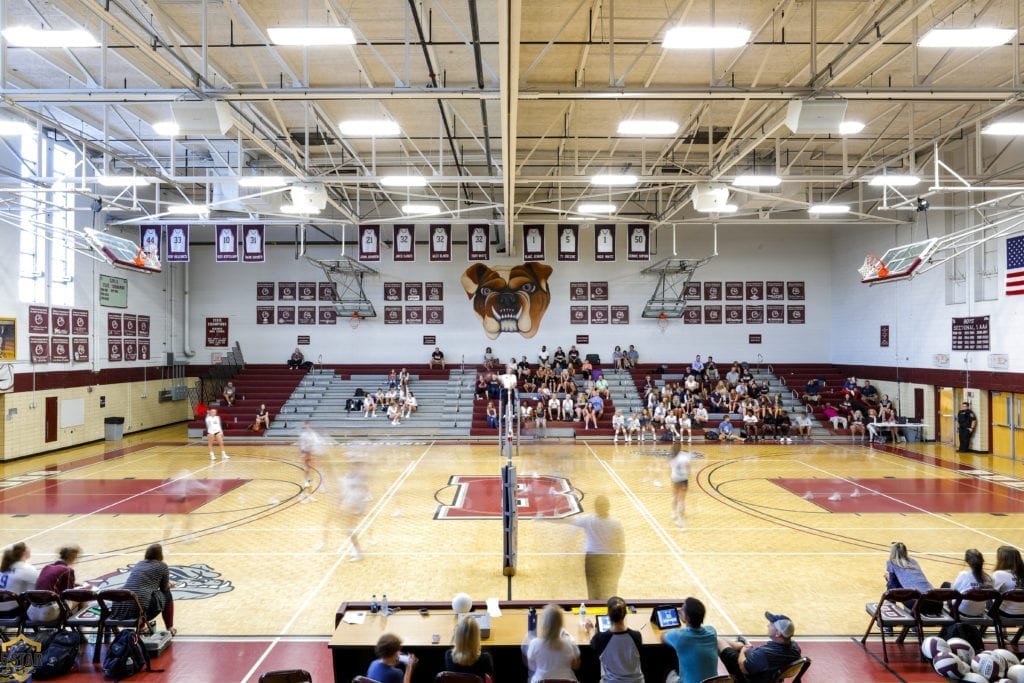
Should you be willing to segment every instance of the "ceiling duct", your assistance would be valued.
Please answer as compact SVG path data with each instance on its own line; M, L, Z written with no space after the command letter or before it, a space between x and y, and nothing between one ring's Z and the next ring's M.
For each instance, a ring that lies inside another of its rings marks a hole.
M226 102L218 101L181 101L172 102L170 106L173 118L179 129L179 135L224 135L231 129L233 122L230 106Z
M838 134L840 125L844 119L847 107L847 101L839 99L833 100L791 100L788 105L786 120L786 125L793 133L810 134Z
M318 212L326 209L327 199L327 192L324 185L317 183L294 183L290 189L290 194L292 203L297 210L310 209L314 212Z
M692 199L694 210L701 212L719 212L724 211L728 203L729 195L729 190L727 186L721 184L699 183L694 186L692 194Z

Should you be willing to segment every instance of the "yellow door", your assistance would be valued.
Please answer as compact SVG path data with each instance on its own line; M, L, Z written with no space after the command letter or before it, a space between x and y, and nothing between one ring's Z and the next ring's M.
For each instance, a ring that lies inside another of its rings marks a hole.
M1014 393L1012 395L1010 416L1011 420L1013 437L1011 454L1015 459L1019 458L1024 459L1024 394Z
M1014 430L1013 415L1014 401L1015 397L1012 393L1004 392L991 392L992 439L992 451L994 455L1014 456L1013 447Z
M938 417L935 438L937 442L951 443L955 444L956 432L954 423L955 419L954 389L947 387L942 387L938 389Z

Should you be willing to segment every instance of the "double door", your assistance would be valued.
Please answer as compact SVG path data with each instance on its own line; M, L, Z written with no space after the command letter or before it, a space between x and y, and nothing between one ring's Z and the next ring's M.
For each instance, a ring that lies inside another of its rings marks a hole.
M992 434L992 450L994 454L1010 456L1015 459L1024 459L1024 401L1024 394L1008 392L991 392Z

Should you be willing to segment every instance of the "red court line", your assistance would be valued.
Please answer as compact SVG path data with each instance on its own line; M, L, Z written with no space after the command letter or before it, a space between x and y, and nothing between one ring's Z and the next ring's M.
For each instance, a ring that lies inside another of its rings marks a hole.
M787 478L771 479L773 483L829 512L846 513L1024 513L1024 493L988 481L972 479L924 478L877 478L811 479Z
M192 479L188 480L152 479L50 479L32 482L0 493L0 514L141 514L188 513L246 483L249 479Z

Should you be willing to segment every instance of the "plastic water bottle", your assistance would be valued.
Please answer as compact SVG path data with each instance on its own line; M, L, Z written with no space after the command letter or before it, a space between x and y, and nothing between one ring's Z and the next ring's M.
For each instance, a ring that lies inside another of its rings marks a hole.
M390 612L388 598L386 594L383 594L382 599L380 610L383 616L389 616Z
M537 613L535 607L530 607L528 611L528 637L532 638L536 637L537 627Z
M376 594L373 594L370 604L370 612L375 614L379 612L380 606L377 600Z
M587 622L586 608L585 603L580 603L579 610L579 625L581 629L585 629Z

